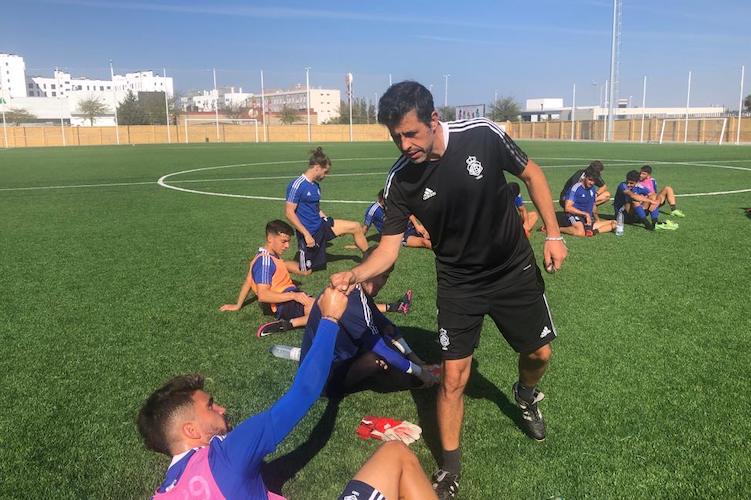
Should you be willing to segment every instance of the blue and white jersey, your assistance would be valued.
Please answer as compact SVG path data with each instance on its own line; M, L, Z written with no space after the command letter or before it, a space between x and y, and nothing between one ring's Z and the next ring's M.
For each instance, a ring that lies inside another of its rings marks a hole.
M295 212L303 226L312 234L315 234L321 226L320 209L321 192L318 182L310 182L304 175L300 175L299 177L288 184L286 191L286 201L297 204Z
M385 217L385 212L382 206L378 202L374 202L365 212L363 224L368 227L373 225L380 234L383 229L383 225Z
M595 185L587 189L582 182L577 182L570 189L566 199L568 201L573 201L574 207L575 208L588 214L592 215L597 193Z
M643 196L649 196L649 190L638 184L633 187L629 188L626 182L621 182L618 186L614 201L614 208L616 213L620 211L625 204L630 202L633 200L626 194L626 190L632 193Z

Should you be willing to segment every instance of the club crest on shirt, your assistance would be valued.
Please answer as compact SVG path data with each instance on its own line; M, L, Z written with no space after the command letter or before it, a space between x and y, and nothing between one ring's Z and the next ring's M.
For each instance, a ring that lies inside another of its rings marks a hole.
M450 341L447 330L443 328L439 328L439 340L442 350L446 351L447 350L450 343Z
M476 181L483 177L482 173L483 169L481 162L477 160L476 156L469 156L466 160L467 168L469 175L475 177Z

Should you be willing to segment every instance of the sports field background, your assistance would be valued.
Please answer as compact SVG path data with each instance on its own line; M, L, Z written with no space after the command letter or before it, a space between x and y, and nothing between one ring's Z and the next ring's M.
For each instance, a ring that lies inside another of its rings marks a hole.
M253 334L264 318L255 302L238 313L219 313L219 305L235 301L250 258L262 242L265 222L283 216L283 202L186 193L164 188L155 182L169 173L233 165L169 176L165 183L198 191L282 198L286 184L305 168L308 144L233 144L0 150L0 374L0 498L143 498L152 494L170 460L144 450L133 421L144 398L168 378L184 372L201 372L210 378L208 388L236 421L266 408L291 384L296 364L271 357L267 349L274 343L300 345L300 330L260 341ZM515 355L487 321L467 392L461 498L706 498L751 496L749 481L751 322L749 318L749 250L751 222L740 209L751 205L751 191L742 193L678 198L685 215L676 232L652 232L628 225L623 238L608 234L591 239L567 238L570 254L562 272L544 278L558 333L551 367L542 384L548 439L536 444L521 433L509 390L516 377ZM368 413L406 419L424 426L424 438L413 446L428 474L436 467L431 451L438 451L433 390L384 394L363 393L349 397L336 409L321 400L279 449L268 486L281 485L288 499L333 499L377 445L355 438L358 420ZM751 147L545 143L520 143L544 167L555 196L567 176L593 159L602 159L611 193L629 170L649 162L660 185L671 184L680 195L751 189ZM435 288L432 252L405 248L381 298L392 301L410 287L416 292L413 310L408 316L391 316L417 351L430 361L440 359L435 337ZM392 143L323 144L335 163L322 187L324 200L371 201L396 155ZM359 252L343 249L350 239L333 241L329 273L353 266ZM323 202L323 209L334 217L360 220L367 204ZM325 285L329 272L301 279L304 290L315 294ZM542 249L541 232L531 237L536 253ZM612 217L612 204L601 211Z

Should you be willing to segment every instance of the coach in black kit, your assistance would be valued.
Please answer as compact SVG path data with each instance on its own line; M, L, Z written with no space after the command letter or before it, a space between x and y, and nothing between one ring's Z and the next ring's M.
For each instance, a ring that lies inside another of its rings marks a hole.
M430 91L418 83L407 81L392 85L380 99L378 121L388 127L393 140L402 153L388 175L385 188L386 217L379 246L367 260L350 271L331 276L332 286L345 290L388 269L397 259L403 233L412 213L422 222L430 234L436 260L439 339L443 353L442 385L438 395L437 413L443 450L442 466L432 477L439 498L453 498L457 495L460 472L460 434L463 417L463 393L470 374L472 354L478 344L484 316L489 314L511 347L519 353L519 379L512 388L517 403L521 409L528 435L540 441L545 438L545 425L537 405L544 396L536 387L546 368L551 354L550 343L556 335L544 293L544 283L514 204L514 197L504 177L504 169L524 181L547 229L544 248L545 266L551 273L558 269L568 254L555 218L550 190L542 170L494 123L483 118L450 122L439 122Z

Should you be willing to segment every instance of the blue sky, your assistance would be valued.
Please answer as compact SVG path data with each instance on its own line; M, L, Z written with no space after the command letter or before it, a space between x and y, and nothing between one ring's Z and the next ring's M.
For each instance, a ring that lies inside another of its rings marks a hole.
M266 87L286 87L305 82L305 66L310 66L311 86L343 88L344 74L352 71L356 95L371 98L385 90L390 73L394 81L412 78L432 87L438 105L444 100L444 74L448 74L448 100L451 105L490 102L496 93L520 100L537 97L563 97L569 106L574 82L577 86L577 105L595 104L599 99L598 88L609 76L612 2L606 0L462 1L290 1L242 2L234 0L199 1L149 0L0 0L0 51L23 55L30 74L50 74L57 65L76 75L106 77L110 58L118 72L166 68L180 90L212 87L210 69L216 66L219 84L239 86L248 91L260 90L259 69L265 70ZM693 0L623 0L620 97L632 97L634 105L641 102L643 76L648 75L647 106L685 106L687 73L692 70L692 105L719 104L737 108L741 65L745 63L751 84L751 31L747 28L751 12L750 0L705 1ZM751 93L751 85L745 84L745 94Z

